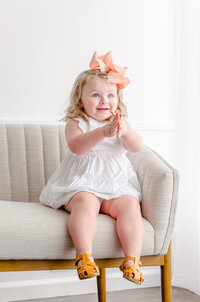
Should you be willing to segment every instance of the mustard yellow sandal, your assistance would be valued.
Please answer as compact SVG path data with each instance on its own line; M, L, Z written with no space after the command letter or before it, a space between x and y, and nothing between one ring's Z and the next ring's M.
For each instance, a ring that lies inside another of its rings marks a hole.
M120 269L123 273L123 277L130 281L140 285L144 281L142 273L140 269L140 267L142 264L140 260L134 257L126 257L123 261L121 265L120 264ZM127 260L131 260L135 262L134 263L132 266L124 266L124 265Z
M77 271L79 279L86 279L94 277L100 275L98 266L93 262L92 263L88 257L92 256L92 254L89 254L85 253L83 254L82 254L75 259L75 265L77 266L78 262L78 261L82 259L82 264L78 267L77 267Z

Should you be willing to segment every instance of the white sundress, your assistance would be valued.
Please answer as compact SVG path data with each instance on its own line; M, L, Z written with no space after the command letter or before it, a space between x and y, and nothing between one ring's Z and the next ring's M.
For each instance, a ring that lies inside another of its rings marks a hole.
M115 136L110 138L106 138L91 150L83 154L73 154L67 145L66 155L60 165L50 178L48 182L41 192L40 198L40 202L53 208L57 209L64 205L77 193L81 191L88 191L99 197L101 201L105 199L107 200L125 195L133 195L139 202L141 199L141 192L139 182L135 171L132 165L126 155L127 151L123 146L122 139ZM106 124L108 122L98 122L92 118L88 118L88 123L81 118L76 118L79 122L79 126L83 133L91 131Z

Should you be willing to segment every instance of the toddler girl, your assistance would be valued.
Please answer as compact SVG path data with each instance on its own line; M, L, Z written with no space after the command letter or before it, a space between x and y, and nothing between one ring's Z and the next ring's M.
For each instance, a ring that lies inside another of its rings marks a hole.
M143 222L139 202L141 198L139 182L133 167L126 155L127 151L136 152L142 148L142 139L131 127L124 118L126 114L126 107L122 100L122 90L130 81L124 77L127 68L122 68L114 64L110 52L100 58L95 51L90 64L91 69L82 72L76 80L70 97L71 102L64 118L66 122L65 135L68 147L66 156L43 190L40 197L40 202L56 209L62 206L70 213L68 229L76 250L76 262L79 279L84 279L99 275L99 269L95 263L92 254L92 245L96 230L98 213L108 214L116 220L116 228L125 256L120 268L125 278L140 285L144 281L140 268L141 264L140 259L143 237Z

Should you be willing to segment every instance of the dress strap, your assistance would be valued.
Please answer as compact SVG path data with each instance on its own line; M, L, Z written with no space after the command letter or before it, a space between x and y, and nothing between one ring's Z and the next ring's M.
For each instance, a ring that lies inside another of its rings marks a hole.
M79 117L80 118L74 118L75 121L76 119L79 123L79 127L83 132L83 133L87 132L87 123L83 118Z

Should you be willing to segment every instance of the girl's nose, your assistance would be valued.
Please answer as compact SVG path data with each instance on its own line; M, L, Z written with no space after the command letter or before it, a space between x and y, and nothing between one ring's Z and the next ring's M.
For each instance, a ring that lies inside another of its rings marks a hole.
M107 98L102 96L101 99L100 103L108 103L108 102Z

